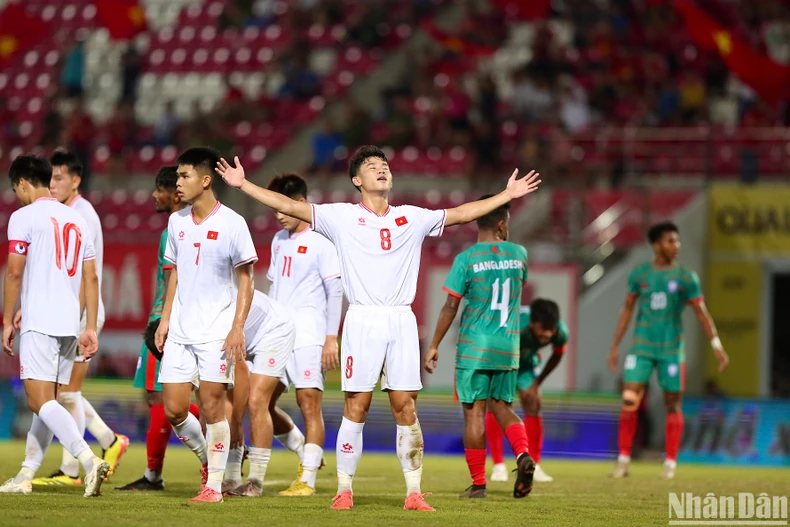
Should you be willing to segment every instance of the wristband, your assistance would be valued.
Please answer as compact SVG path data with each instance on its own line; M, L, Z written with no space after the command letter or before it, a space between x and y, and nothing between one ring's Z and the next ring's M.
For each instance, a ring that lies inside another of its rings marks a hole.
M711 344L712 348L718 351L721 351L723 347L720 338L717 336L712 339L711 340Z

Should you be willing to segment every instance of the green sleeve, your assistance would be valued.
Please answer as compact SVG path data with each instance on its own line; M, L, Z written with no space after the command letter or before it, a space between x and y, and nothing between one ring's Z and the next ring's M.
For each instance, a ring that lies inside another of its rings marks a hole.
M560 321L558 325L558 329L557 333L552 340L552 346L555 351L560 349L564 349L568 342L569 338L569 331L567 326L564 321Z
M640 293L641 289L641 285L639 279L640 275L639 268L633 270L630 274L628 279L627 290L628 294L636 295Z
M703 297L702 289L701 288L699 277L696 272L690 271L688 273L685 296L686 296L686 302L689 303L699 300Z
M167 267L172 267L172 263L166 260L164 256L166 251L167 244L168 232L166 228L160 237L160 242L158 254L158 264L160 269Z
M464 297L467 287L467 260L466 253L461 253L455 258L443 288L447 293L458 298Z
M528 327L530 322L530 306L522 306L520 309L520 330L522 334Z
M524 270L523 275L523 279L525 283L528 279L528 254L527 249L522 246L520 246L523 251Z

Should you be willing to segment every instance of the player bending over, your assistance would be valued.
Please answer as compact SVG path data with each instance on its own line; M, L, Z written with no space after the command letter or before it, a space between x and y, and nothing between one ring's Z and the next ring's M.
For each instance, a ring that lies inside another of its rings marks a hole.
M556 303L550 300L537 298L530 306L521 308L520 323L520 358L517 385L519 396L525 416L524 421L530 449L530 453L536 464L534 478L536 482L550 482L554 480L544 472L540 466L541 453L543 441L543 421L540 413L541 403L540 386L560 362L565 351L569 336L566 324L560 320L559 308ZM486 436L494 463L491 481L507 481L507 470L504 463L503 440L502 431L492 411L486 414ZM541 370L540 348L552 344L553 352L545 366Z
M372 392L380 376L382 390L389 392L391 408L397 427L397 453L406 480L407 496L404 508L410 510L433 511L421 492L423 437L416 411L416 398L421 387L419 343L416 320L410 306L415 297L422 243L427 236L440 236L446 226L470 222L513 200L536 190L540 181L534 171L518 181L515 170L507 184L507 188L495 197L446 210L431 210L410 206L390 207L388 201L393 179L385 154L376 146L364 146L357 150L349 162L349 175L353 185L361 192L362 200L359 204L343 203L312 205L257 186L246 180L239 158L235 158L233 167L223 158L217 168L227 183L276 211L311 224L311 228L333 242L340 262L343 287L350 304L343 331L343 346L341 351L342 385L345 396L344 416L338 434L336 449L337 455L338 489L331 508L338 510L353 508L352 480L362 455L362 432L372 398Z
M156 346L163 354L159 380L163 387L163 397L166 415L182 442L205 462L202 472L206 484L191 502L222 502L221 486L227 461L231 437L225 413L225 391L234 381L234 361L243 360L245 352L244 329L254 290L252 266L257 257L248 227L242 217L216 200L212 188L218 156L212 149L191 147L178 158L177 195L191 206L170 215L165 259L173 265L167 289L160 325L156 333ZM207 424L204 438L198 418L188 412L193 384L197 378L200 382L199 399L201 412Z
M685 383L685 359L682 322L682 314L686 305L691 305L701 326L709 338L722 372L730 361L717 335L716 327L706 307L697 274L677 262L680 245L678 228L672 223L655 224L648 232L648 239L655 252L655 260L638 265L629 275L625 305L620 314L608 360L609 368L616 373L618 366L618 349L636 306L637 319L633 342L624 364L623 406L619 426L619 456L611 477L621 478L629 475L632 444L637 425L637 411L653 369L657 369L659 384L663 390L666 409L666 458L661 475L663 479L674 479L683 426L682 395Z
M98 350L97 326L99 295L96 255L86 222L77 212L52 198L49 189L53 169L46 159L32 155L21 155L14 160L9 170L9 177L22 207L11 215L8 225L9 254L4 286L3 345L5 352L12 357L16 329L20 330L20 377L24 384L29 408L34 414L25 449L25 459L17 476L0 486L0 493L32 494L32 479L39 468L54 434L59 440L82 465L86 472L84 496L99 496L102 482L111 469L109 463L95 456L83 438L73 417L57 400L59 387L69 384L77 349L83 300L86 311L85 326L79 339L80 352L88 359ZM21 291L21 312L15 314ZM84 277L84 296L81 300L81 288Z
M528 441L523 423L513 410L512 404L516 390L519 365L519 311L523 287L527 277L527 251L523 246L508 242L509 207L507 203L477 220L479 232L477 242L455 258L444 287L449 296L441 311L424 366L430 374L438 365L438 348L456 316L461 299L466 297L457 344L455 389L458 401L462 404L464 416L464 445L466 459L473 483L460 498L487 498L485 471L486 457L485 417L487 406L507 436L517 459L517 476L513 493L515 498L523 498L531 492L535 465L528 451Z
M279 493L284 496L310 496L314 494L317 472L322 464L325 431L322 413L322 400L325 372L338 366L338 352L337 335L341 317L343 295L339 264L334 246L324 237L310 229L308 223L278 212L277 218L283 229L273 237L271 251L271 261L267 275L272 284L268 294L293 313L296 329L296 341L285 372L270 405L275 436L282 445L296 453L299 459L299 468L296 479L288 489ZM267 188L297 201L307 201L307 183L295 173L287 173L273 179ZM294 424L290 416L275 405L276 401L291 383L295 386L297 402L305 422L305 436Z
M87 228L84 236L90 236L96 252L96 266L99 282L99 301L97 325L97 335L101 332L105 319L105 310L101 295L101 289L103 262L103 234L100 219L91 203L78 193L81 181L82 165L75 154L58 150L49 158L53 171L50 187L51 195L65 205L69 206L83 217ZM103 450L103 457L110 465L111 469L109 475L113 474L129 444L128 437L113 432L100 417L89 401L82 396L81 389L87 374L90 359L77 353L69 384L60 392L58 401L73 417L83 436L86 429L96 438ZM82 485L79 476L79 462L63 447L62 452L62 463L60 469L49 477L33 479L32 485ZM83 312L81 322L81 332L84 331L87 313Z
M143 477L122 487L116 487L116 490L164 490L162 472L165 453L172 429L166 417L162 397L162 386L157 380L161 361L149 352L149 348L144 340L142 344L138 364L133 383L133 387L146 390L146 400L149 407L149 428L146 435L147 468ZM177 194L177 166L166 166L161 168L156 177L153 196L157 213L166 213L170 215L187 207ZM155 295L148 321L149 326L156 321L156 328L162 315L165 291L172 266L165 258L168 230L164 229L160 237ZM198 405L190 404L189 412L198 417ZM150 336L152 342L154 329Z

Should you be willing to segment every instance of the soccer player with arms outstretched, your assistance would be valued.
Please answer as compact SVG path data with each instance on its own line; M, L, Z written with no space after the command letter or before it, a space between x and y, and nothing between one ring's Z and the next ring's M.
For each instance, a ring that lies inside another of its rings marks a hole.
M49 186L53 170L46 159L32 155L21 155L13 161L9 170L9 177L22 207L11 215L8 225L9 254L4 286L3 337L4 351L12 357L16 329L20 329L20 377L24 384L29 407L35 415L27 438L24 463L18 475L0 486L0 493L31 494L32 479L39 468L54 434L86 470L84 496L99 496L102 482L112 468L107 462L95 456L83 438L73 417L57 400L58 388L69 383L79 340L80 351L87 359L98 351L97 327L99 290L94 248L85 222L79 214L50 196ZM80 337L80 324L83 302L87 311L84 330ZM21 311L15 314L16 305L20 300L21 291ZM84 278L84 293L80 292Z
M273 401L293 383L297 401L305 423L305 435L296 427L289 416L275 405L271 405L275 436L284 446L297 454L300 464L297 477L289 488L279 493L284 496L309 496L315 493L316 474L322 462L325 431L322 410L322 400L325 372L338 366L338 348L337 337L341 316L343 295L339 264L334 246L323 236L310 229L309 223L277 212L277 218L283 229L273 236L271 251L271 261L267 276L271 283L270 296L291 310L296 326L296 341L284 376ZM307 201L307 183L295 173L287 173L276 177L270 182L268 189L298 201Z
M514 497L523 498L531 492L535 465L528 451L528 442L524 425L512 408L517 383L519 360L519 312L523 288L527 278L527 250L522 246L508 242L509 207L508 202L477 220L479 232L477 242L456 257L443 287L449 295L441 311L424 366L430 374L437 367L439 356L438 348L456 316L462 298L466 298L457 345L455 389L457 400L462 404L464 416L464 441L465 455L473 483L460 498L487 498L485 471L486 457L485 417L487 406L507 436L517 459L517 476L514 488Z
M147 468L142 478L121 487L116 487L116 490L147 490L160 491L165 489L162 474L164 458L172 427L166 418L162 396L162 386L157 380L160 368L160 360L153 356L144 340L141 350L133 383L133 387L146 390L146 401L149 407L149 428L146 435ZM176 187L178 178L177 166L165 166L160 169L156 177L153 196L157 213L165 213L169 216L187 206L178 196ZM158 251L158 262L154 301L149 315L147 331L151 331L151 343L155 330L151 327L157 327L162 314L166 286L173 266L165 258L168 232L166 228L162 231ZM189 412L198 417L198 406L192 403Z
M422 243L427 236L440 236L445 227L470 222L511 201L536 190L540 181L534 171L518 181L514 171L504 191L489 199L468 203L449 210L429 210L411 206L389 206L389 194L392 188L392 177L385 154L376 146L364 146L357 150L349 162L349 177L362 196L362 203L308 204L259 187L246 180L239 158L235 158L233 167L223 158L217 168L227 183L276 211L311 224L312 229L325 236L334 243L340 262L342 283L350 305L344 326L341 362L343 390L345 394L344 415L337 438L338 491L333 501L333 510L353 509L352 479L362 454L362 432L375 386L380 377L382 389L388 392L393 415L397 425L397 452L406 480L407 496L404 508L410 510L433 511L421 492L423 438L416 411L416 398L421 387L419 342L416 319L410 307L415 297Z
M616 373L618 366L618 349L636 308L637 318L634 339L624 364L623 407L621 412L619 430L619 456L611 477L621 478L629 475L632 444L637 425L637 411L653 370L657 369L659 384L664 392L666 412L666 458L661 475L662 479L674 479L683 428L682 395L685 383L685 359L682 322L682 314L687 304L691 305L701 326L709 338L721 371L725 369L729 360L716 331L715 325L706 307L697 274L676 261L680 248L679 229L671 222L654 225L648 232L648 240L656 253L653 261L641 264L631 272L628 280L626 302L620 313L608 359L609 368Z
M520 358L517 385L519 396L525 416L524 421L531 455L536 464L535 469L534 482L550 482L554 480L541 469L540 463L543 440L543 423L540 411L541 407L540 386L560 362L564 354L569 338L568 328L564 322L560 320L559 307L552 300L537 298L529 306L521 308ZM491 477L491 481L507 481L507 470L504 463L503 440L501 429L493 413L489 412L486 416L486 436L494 463L493 471ZM541 370L540 348L552 345L552 355Z
M173 265L159 327L156 333L156 346L163 355L159 376L167 418L184 444L196 453L203 466L201 471L204 486L192 502L223 502L221 488L231 440L225 405L226 390L234 381L234 361L244 360L245 350L244 327L254 292L253 266L257 256L247 224L242 217L217 201L212 189L218 157L210 148L190 148L179 157L177 191L180 198L191 206L171 214L168 225L168 240L164 258ZM194 382L200 380L199 406L207 424L204 438L198 419L188 411Z
M101 223L98 215L90 202L79 193L82 170L82 165L74 153L57 151L49 158L53 171L50 188L52 196L81 215L86 223L87 231L83 235L91 237L96 255L95 263L98 275L100 292L97 325L97 335L101 332L105 319L105 310L101 295L101 290L103 263L103 235ZM129 444L129 439L121 434L115 434L100 417L89 401L82 396L81 390L88 371L89 359L77 353L69 384L59 393L59 402L74 418L79 430L83 435L86 429L97 439L103 450L103 458L110 464L111 470L109 476L113 474ZM54 485L80 485L79 474L79 462L63 447L61 468L49 477L33 479L33 485L49 486ZM80 329L84 330L87 315L83 311Z

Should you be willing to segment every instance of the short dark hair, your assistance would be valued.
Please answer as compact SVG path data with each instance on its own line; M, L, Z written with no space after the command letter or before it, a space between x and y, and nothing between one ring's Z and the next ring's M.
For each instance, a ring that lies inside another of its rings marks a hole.
M505 203L487 214L477 219L477 225L480 230L491 230L495 229L498 223L503 220L508 221L508 213L510 209L510 203ZM485 194L478 199L483 200L494 196L491 194Z
M268 186L268 190L281 194L293 199L306 198L308 191L307 183L304 179L294 172L286 172L274 177L270 182Z
M180 165L192 165L196 170L203 169L207 174L211 176L211 186L213 186L214 181L218 176L216 169L220 157L215 149L208 147L194 147L188 149L178 157L177 162Z
M31 154L24 154L16 157L9 167L9 177L13 185L19 184L20 180L24 179L30 183L33 187L49 187L52 175L52 167L48 160L44 157Z
M59 150L52 154L49 161L52 166L65 166L70 175L82 176L83 166L76 154L67 151Z
M665 233L670 232L679 233L678 227L672 222L663 222L654 225L648 230L647 237L650 244L654 244L660 240Z
M348 169L350 180L357 176L364 161L371 157L378 158L388 163L388 160L385 153L378 147L373 145L365 145L357 149L350 159ZM361 190L359 186L355 185L358 190Z
M530 323L535 322L539 323L544 329L557 328L560 318L559 307L554 301L541 298L535 298L530 306Z
M144 343L150 352L157 360L161 360L162 354L157 348L155 342L155 335L160 324L161 318L156 318L148 323L143 333L144 339Z
M177 174L177 166L163 166L159 171L156 177L155 184L157 188L162 188L169 191L174 191L176 188L178 175Z

